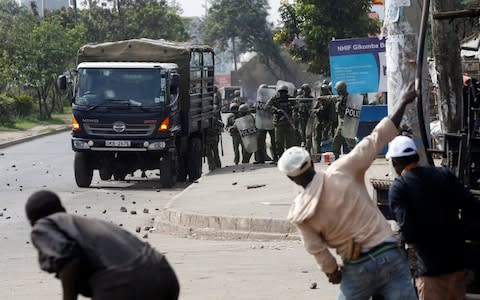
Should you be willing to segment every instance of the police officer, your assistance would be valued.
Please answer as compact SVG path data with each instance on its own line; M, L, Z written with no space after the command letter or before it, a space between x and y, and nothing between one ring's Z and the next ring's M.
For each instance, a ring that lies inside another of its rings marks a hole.
M341 149L345 142L350 150L354 147L356 143L355 139L345 138L342 133L342 129L344 121L344 117L348 98L349 95L347 91L347 86L345 82L339 80L335 87L339 96L339 100L336 104L336 110L338 117L338 123L335 132L333 140L332 149L336 159L338 159L340 155Z
M297 96L298 99L297 104L295 111L295 118L296 122L300 135L303 146L307 147L307 126L309 118L309 113L312 106L312 101L306 100L304 98L314 98L311 94L311 87L307 84L302 84L300 91Z
M275 132L273 124L273 116L270 110L266 110L266 104L270 97L267 96L270 90L267 84L261 84L257 92L256 114L257 136L257 140L258 150L255 154L255 160L254 164L262 164L266 161L272 161L272 158L267 154L266 137L268 132L270 138L271 148L271 153L274 161L276 162L279 158L276 156L275 137Z
M219 91L217 86L214 86L213 103L213 105L218 107L218 108L221 108L223 103L222 102L222 97L220 91ZM215 116L221 120L221 113L220 109L218 109L218 111Z
M239 106L243 104L244 104L244 102L242 98L241 99L241 94L240 90L235 90L234 94L234 98L232 99L231 103L235 103Z
M331 132L334 121L337 118L335 110L335 104L338 100L338 96L334 96L330 93L328 82L324 81L321 88L321 93L322 95L315 100L310 111L309 125L311 137L311 146L305 148L312 153L314 157L318 158L322 151L322 142L324 142L331 138Z
M293 122L293 110L295 102L289 101L288 88L286 85L281 85L277 90L277 95L272 98L268 101L266 107L273 112L273 121L275 128L275 134L277 157L280 157L284 150L294 146L298 146L296 135L297 130Z
M206 132L206 139L205 143L206 143L207 160L210 172L218 168L221 168L221 162L218 149L218 145L220 140L220 136L223 130L224 125L221 119L220 110L218 105L214 105L214 113L213 124L212 128L208 128Z
M253 119L252 126L253 124L253 129L257 130L254 126L255 122L254 116L250 113L250 109L248 105L247 104L243 104L239 106L238 111L238 118L240 118L244 117L248 115L249 116ZM246 147L242 139L241 139L242 159L242 164L247 163L249 163L253 152L249 152ZM255 144L256 142L256 135L255 137Z
M240 148L242 152L242 163L246 162L247 164L249 161L251 156L244 148L242 143L240 134L237 127L235 125L235 120L240 117L245 115L245 110L246 109L242 108L242 112L240 115L239 109L239 105L236 103L232 103L230 106L230 110L232 113L227 119L226 130L230 133L232 140L234 152L234 162L237 166L240 161ZM248 105L247 108L248 110Z

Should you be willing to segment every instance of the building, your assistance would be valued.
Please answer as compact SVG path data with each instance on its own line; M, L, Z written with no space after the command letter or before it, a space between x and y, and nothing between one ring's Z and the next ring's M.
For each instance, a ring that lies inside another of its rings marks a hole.
M69 2L72 0L18 0L19 4L22 6L26 6L30 7L31 3L31 2L35 2L40 16L43 16L43 12L46 10L51 10L60 9L64 7L68 7L70 4Z
M115 6L115 1L117 0L97 0L95 1L97 5L97 6L105 9L109 9L112 10ZM89 8L89 1L87 0L76 0L77 4L77 7L80 9L84 9ZM72 8L75 0L69 0L70 1L70 5ZM93 3L94 1L95 0L90 1Z

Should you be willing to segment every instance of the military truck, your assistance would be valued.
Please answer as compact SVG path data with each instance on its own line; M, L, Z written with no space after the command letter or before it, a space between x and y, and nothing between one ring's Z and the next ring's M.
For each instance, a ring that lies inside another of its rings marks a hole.
M98 170L100 178L104 180L124 180L127 175L139 170L159 170L161 186L168 188L174 186L177 181L193 181L201 177L205 134L207 129L212 127L213 121L214 67L214 52L209 46L170 42L163 40L134 39L114 42L84 45L78 51L76 73L72 82L67 82L66 76L59 76L57 84L62 89L66 89L69 83L73 84L72 113L72 148L75 153L74 164L75 181L79 187L90 187L94 170Z

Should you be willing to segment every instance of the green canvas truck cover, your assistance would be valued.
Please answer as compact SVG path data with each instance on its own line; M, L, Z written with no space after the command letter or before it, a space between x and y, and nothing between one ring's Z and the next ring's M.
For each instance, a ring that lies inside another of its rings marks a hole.
M77 65L83 62L143 62L176 63L178 66L178 72L180 76L179 95L180 109L185 112L190 109L190 85L190 64L191 54L193 51L200 52L214 52L210 46L202 45L197 45L179 42L172 42L164 40L157 40L143 38L139 39L135 39L95 44L86 44L79 49L77 55Z

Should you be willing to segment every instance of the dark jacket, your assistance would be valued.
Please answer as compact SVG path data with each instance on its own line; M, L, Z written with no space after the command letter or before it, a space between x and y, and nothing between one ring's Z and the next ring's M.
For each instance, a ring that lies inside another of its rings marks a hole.
M79 293L86 296L94 296L94 299L105 300L120 300L177 299L178 293L178 282L175 274L162 254L156 251L149 245L128 232L115 225L105 221L77 216L65 213L56 213L38 221L32 228L31 237L33 244L38 251L40 268L50 273L59 273L66 264L75 259L81 259L81 277L78 283L81 287Z
M394 181L389 191L389 201L390 207L399 225L402 239L405 243L415 245L417 257L417 276L436 276L461 270L465 267L464 254L465 239L463 233L463 227L459 216L460 210L473 198L453 173L444 168L416 167Z

